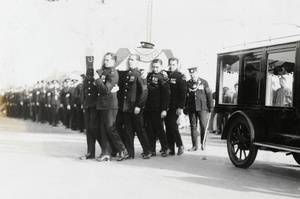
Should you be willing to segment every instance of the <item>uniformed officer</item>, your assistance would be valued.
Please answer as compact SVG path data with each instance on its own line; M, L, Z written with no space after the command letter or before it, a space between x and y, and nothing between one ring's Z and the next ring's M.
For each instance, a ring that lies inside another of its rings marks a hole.
M115 63L117 58L115 54L111 53L105 53L103 61L103 67L97 71L99 78L96 79L96 84L98 91L97 104L97 108L100 112L100 116L101 120L100 124L101 132L101 146L102 152L101 156L96 160L101 161L111 161L111 148L110 144L113 144L119 153L118 158L118 162L124 159L128 156L127 151L116 129L116 118L118 111L118 102L117 95L116 91L112 92L114 87L117 86L119 77L117 72L115 68Z
M125 131L124 143L129 155L128 158L132 159L135 157L134 144L134 137L136 132L143 149L143 158L148 160L151 156L151 152L148 137L145 128L144 124L143 109L146 103L147 95L147 85L145 81L145 85L143 79L141 78L141 74L139 70L138 65L140 61L140 56L136 54L129 55L128 62L129 70L123 80L122 78L120 83L119 81L120 88L119 93L119 103L121 115L124 121Z
M46 106L45 110L46 109L47 120L51 126L53 122L52 119L51 103L51 93L53 89L53 85L52 81L48 81L50 82L47 82L46 91L45 108Z
M20 87L18 87L15 93L16 99L16 106L17 110L16 114L17 112L16 118L22 118L23 103L22 98L22 91L21 93L22 88Z
M23 119L27 120L26 119L30 116L29 99L29 88L27 86L26 84L21 94L22 102L23 106L22 104L23 108L22 106L22 113Z
M178 150L177 155L179 155L183 154L184 150L183 144L180 133L179 134L178 124L177 120L182 113L185 105L187 88L186 79L186 78L178 69L179 60L176 58L170 58L169 61L169 68L168 77L170 85L171 97L170 103L165 122L166 126L166 132L169 146L170 150L170 155L175 155L174 143L175 144L176 143Z
M207 124L208 117L208 113L212 110L213 106L212 93L207 81L199 77L198 70L197 72L197 67L189 68L189 72L192 78L187 82L187 89L188 87L187 94L186 107L188 112L190 124L191 129L192 147L189 151L194 151L198 150L198 134L197 130L198 120L200 123L200 133L201 145L201 149L204 150L204 146L203 139L204 141L205 128Z
M96 110L98 92L97 88L95 84L95 80L93 75L94 71L93 66L93 58L92 56L88 56L87 58L86 56L87 68L87 72L86 77L83 82L83 98L84 120L86 129L87 149L87 154L79 159L94 159L95 157L95 146L96 140L101 147L100 119L100 114L98 110Z
M59 122L59 116L60 98L60 86L58 81L56 80L52 80L53 88L51 92L51 108L52 124L53 126L57 126Z
M170 87L166 77L163 76L161 72L162 70L162 61L159 59L154 59L151 63L152 72L148 74L147 79L148 96L145 107L145 115L146 129L148 134L151 150L154 157L156 154L156 139L158 138L161 144L162 150L162 154L161 152L162 157L168 156L169 148L164 127L164 119L166 116L170 101Z
M76 107L77 109L76 98L75 87L77 86L78 82L78 80L76 79L72 79L71 81L70 90L70 94L69 98L70 102L70 128L73 130L77 130L77 118Z
M39 105L38 96L40 93L39 89L40 87L40 82L38 81L35 85L35 87L33 93L33 98L34 110L33 121L39 122L39 117L40 119L39 112Z
M39 89L37 94L37 98L39 105L39 122L43 123L45 122L47 117L46 114L46 108L45 104L46 98L46 81L42 80L41 80Z
M62 113L63 124L67 127L65 128L70 128L70 112L71 108L70 101L70 78L66 78L63 82L63 87L60 93L61 104L62 108Z
M77 124L77 128L80 132L84 132L84 125L83 108L83 83L85 79L85 75L83 74L81 75L82 81L76 86L74 94L75 98L76 106L76 112Z
M61 124L65 125L64 112L64 106L63 104L65 100L66 85L66 81L64 80L63 79L60 85L61 90L60 88L59 98L60 100L59 115L59 120L63 123Z
M28 90L29 102L29 118L32 119L33 117L33 93L34 85L33 85L31 86L30 86Z

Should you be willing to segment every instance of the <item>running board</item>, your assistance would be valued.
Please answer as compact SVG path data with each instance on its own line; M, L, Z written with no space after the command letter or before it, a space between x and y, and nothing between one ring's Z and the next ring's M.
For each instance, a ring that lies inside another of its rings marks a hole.
M277 144L269 143L254 142L253 145L260 146L260 147L264 147L274 149L281 151L291 152L300 153L300 148L289 146L281 145Z

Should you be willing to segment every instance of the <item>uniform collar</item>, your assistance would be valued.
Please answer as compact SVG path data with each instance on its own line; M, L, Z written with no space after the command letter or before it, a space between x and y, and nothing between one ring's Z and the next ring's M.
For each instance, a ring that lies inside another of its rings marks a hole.
M104 70L112 70L116 68L115 66L111 67L104 67Z
M131 69L129 69L129 72L136 71L138 71L138 67Z
M179 72L177 68L176 70L172 71L169 71L170 75L174 74L175 73Z

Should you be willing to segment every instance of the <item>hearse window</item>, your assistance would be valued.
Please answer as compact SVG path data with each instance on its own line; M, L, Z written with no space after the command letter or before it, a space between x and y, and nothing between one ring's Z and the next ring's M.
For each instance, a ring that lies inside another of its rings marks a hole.
M242 85L243 91L242 91L240 96L242 101L248 103L252 103L255 101L259 101L260 97L260 88L261 90L260 84L264 74L261 72L261 68L262 52L257 52L253 53L249 53L244 55L243 58L243 66Z
M266 106L287 107L291 107L293 103L293 84L294 76L293 76L295 64L295 51L286 51L288 52L283 52L269 53L268 56L267 66L268 68L267 73L266 96L266 100L265 102Z
M239 73L239 56L235 55L224 55L220 60L220 68L221 66L220 75L220 82L219 99L219 103L222 104L237 104L238 81Z

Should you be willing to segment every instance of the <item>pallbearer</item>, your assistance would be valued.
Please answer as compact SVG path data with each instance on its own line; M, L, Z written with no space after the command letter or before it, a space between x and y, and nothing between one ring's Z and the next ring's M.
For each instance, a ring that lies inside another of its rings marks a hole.
M143 158L148 160L151 156L151 152L149 143L147 133L145 129L143 113L144 113L144 107L146 103L147 95L147 83L146 79L142 79L141 74L138 67L140 60L140 56L136 54L129 55L128 62L129 70L124 78L119 81L120 88L119 93L119 108L120 114L124 122L125 130L125 146L128 151L128 158L132 160L135 156L134 143L135 132L136 132L143 149Z
M87 154L79 158L83 160L86 159L94 159L95 157L95 147L96 139L100 146L101 141L100 138L100 118L99 111L96 110L96 105L98 92L96 87L95 84L94 74L94 70L93 66L94 58L93 56L86 56L86 75L84 80L83 81L83 99L84 119L86 128L87 150Z
M174 146L176 142L176 144L178 148L177 155L179 155L183 154L184 150L184 149L180 133L179 132L177 120L182 113L185 105L187 88L186 79L186 77L178 70L179 60L176 58L170 58L169 61L169 69L168 76L170 87L171 94L171 98L170 103L165 122L166 124L166 130L168 142L170 150L170 155L175 155L175 151Z
M117 71L115 67L115 63L117 58L115 54L111 53L105 53L103 60L103 66L97 71L99 78L96 79L96 86L98 90L97 105L97 110L99 110L101 119L100 126L101 124L101 146L102 152L101 156L96 160L101 161L111 161L111 144L117 149L118 153L118 162L124 159L128 156L127 151L116 129L116 118L118 111L118 103L117 94L115 88L117 86L119 77Z
M161 144L162 148L162 157L167 157L169 154L169 148L164 127L164 118L166 117L169 106L171 94L170 96L170 87L166 77L163 76L162 71L162 60L158 59L154 59L151 64L152 72L148 74L147 79L148 96L145 108L145 113L146 129L148 134L152 155L152 156L156 156L156 139L158 138Z

